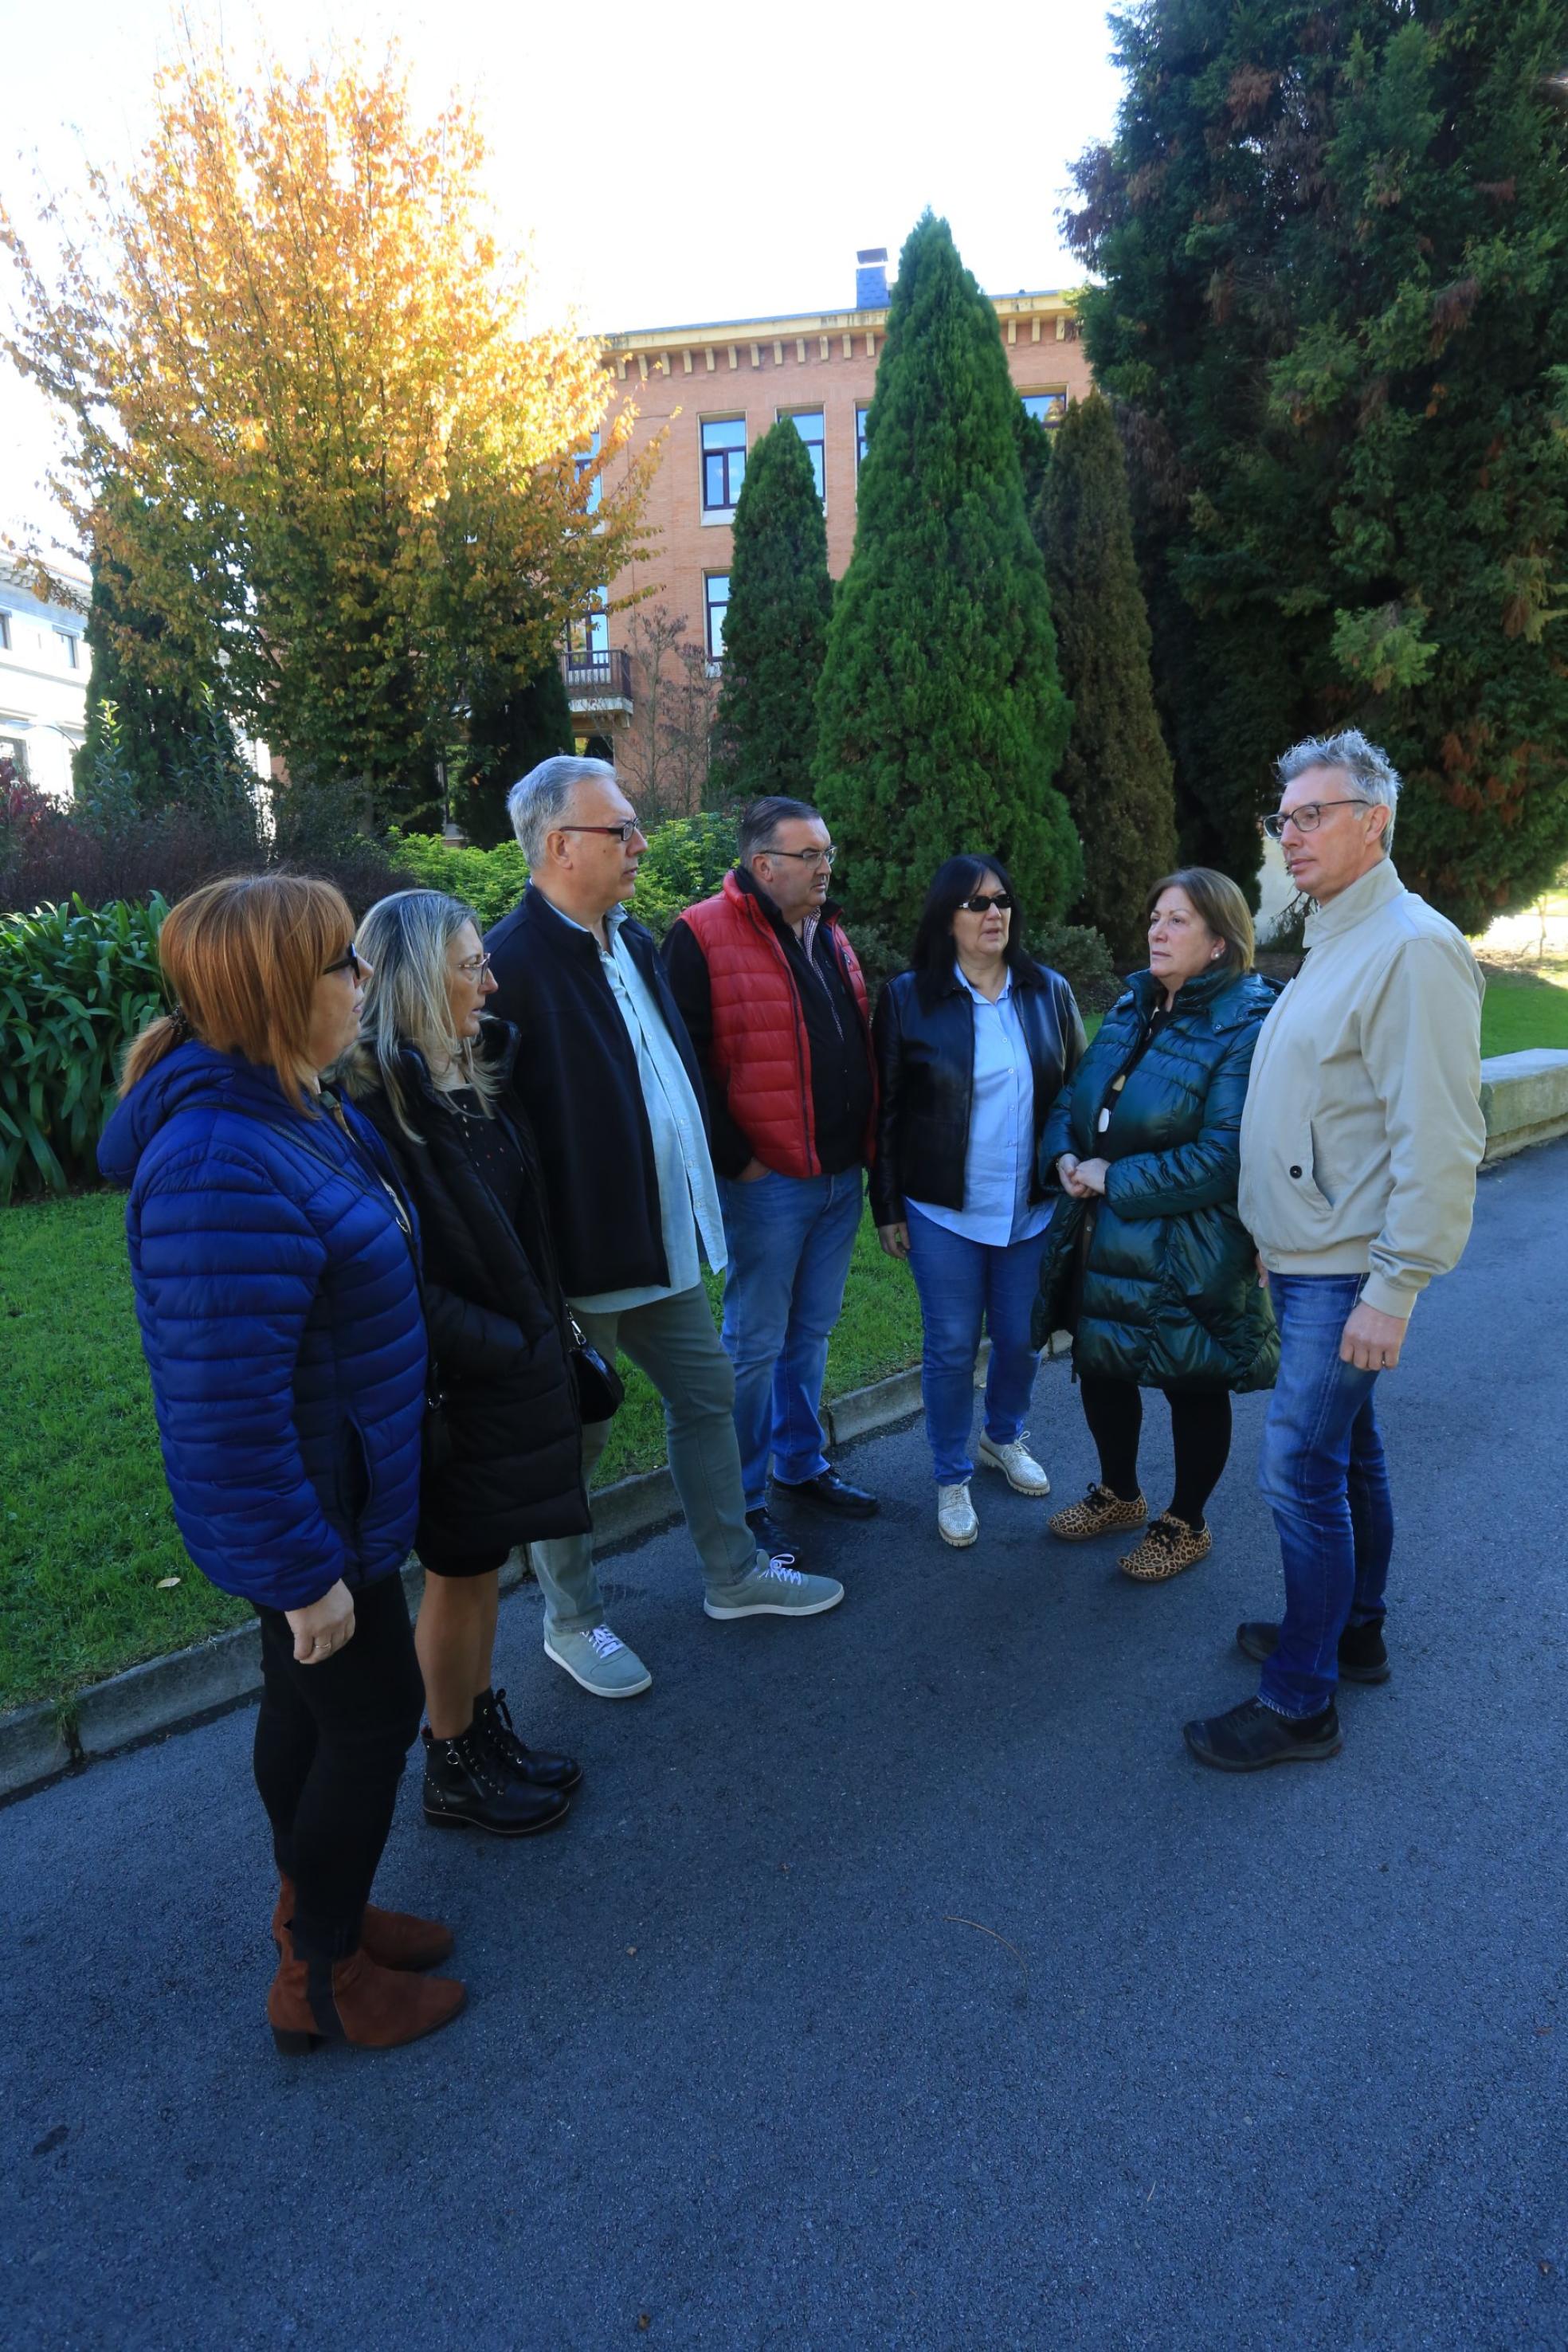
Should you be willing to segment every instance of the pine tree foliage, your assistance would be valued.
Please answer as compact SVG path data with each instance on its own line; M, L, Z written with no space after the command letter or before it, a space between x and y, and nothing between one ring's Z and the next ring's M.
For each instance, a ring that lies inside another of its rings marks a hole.
M1089 353L1101 386L1133 405L1134 499L1154 643L1156 692L1171 730L1184 848L1241 877L1257 857L1256 815L1268 803L1270 758L1296 736L1353 722L1386 746L1406 778L1397 854L1405 878L1468 928L1532 896L1568 852L1568 147L1560 75L1568 49L1568 0L1348 0L1331 11L1313 0L1150 0L1114 20L1128 87L1112 142L1082 159L1070 241L1100 279L1082 304Z
M1072 702L1074 719L1059 778L1082 843L1086 880L1079 916L1103 932L1119 960L1142 961L1145 942L1144 899L1149 884L1176 862L1176 837L1172 764L1155 713L1150 666L1150 632L1133 547L1131 511L1121 446L1110 403L1098 393L1072 404L1057 429L1038 510L1065 688Z
M991 850L1008 862L1026 908L1037 922L1058 916L1079 897L1083 876L1079 846L1066 803L1054 783L1071 715L1059 678L1046 572L1026 508L1016 419L1017 406L994 310L963 265L945 221L925 215L904 246L868 421L853 559L835 598L820 695L816 799L843 852L844 890L852 908L906 938L913 929L932 869L958 850Z
M828 569L825 520L808 453L793 422L784 418L762 436L750 454L735 514L711 793L715 798L741 801L775 793L811 800L817 735L816 699L822 673L833 594Z
M454 816L477 848L489 848L514 839L504 804L510 787L545 758L574 749L575 726L558 654L554 654L520 692L477 690L468 719L466 770L462 789L452 796Z

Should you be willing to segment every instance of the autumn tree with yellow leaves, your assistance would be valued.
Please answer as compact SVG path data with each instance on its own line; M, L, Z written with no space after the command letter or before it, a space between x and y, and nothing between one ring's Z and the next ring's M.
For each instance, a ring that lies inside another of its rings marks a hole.
M565 326L538 328L528 318L526 265L497 240L482 188L483 137L460 105L421 124L395 58L372 73L355 61L291 76L275 65L255 88L237 89L212 62L191 54L158 79L155 134L123 183L93 175L79 222L46 204L31 244L4 208L0 226L21 291L5 349L67 419L68 451L56 486L94 553L122 567L159 628L118 649L152 668L174 657L222 682L233 716L282 753L293 778L361 782L378 814L427 813L435 764L458 739L479 680L489 697L523 688L553 656L568 621L634 551L651 453L598 483L624 447L630 416L605 421L609 390L594 345Z

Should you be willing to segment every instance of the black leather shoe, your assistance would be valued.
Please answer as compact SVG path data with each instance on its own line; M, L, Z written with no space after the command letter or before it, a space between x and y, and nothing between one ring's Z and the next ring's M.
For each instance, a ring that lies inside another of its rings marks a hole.
M422 1805L426 1820L433 1825L473 1827L500 1837L521 1837L555 1827L568 1813L570 1800L557 1790L536 1788L512 1780L471 1726L460 1738L437 1739L427 1727L421 1731L426 1757Z
M535 1751L527 1747L516 1733L503 1688L482 1693L475 1701L474 1733L505 1766L510 1778L531 1786L565 1792L576 1787L583 1778L581 1765L572 1758L546 1751Z
M803 1483L772 1481L775 1493L832 1516L863 1518L875 1515L879 1507L877 1496L847 1482L831 1467Z
M1307 1718L1288 1718L1253 1697L1217 1717L1191 1721L1184 1726L1184 1738L1190 1751L1199 1761L1223 1771L1248 1771L1291 1760L1326 1760L1340 1752L1343 1743L1336 1710L1332 1706Z
M763 1507L746 1512L746 1521L758 1549L773 1559L802 1569L805 1566L802 1547Z
M1357 1628L1347 1627L1338 1644L1338 1671L1341 1681L1372 1685L1383 1684L1390 1678L1391 1669L1380 1620ZM1250 1622L1237 1627L1237 1643L1246 1656L1265 1663L1277 1652L1280 1630L1279 1624Z

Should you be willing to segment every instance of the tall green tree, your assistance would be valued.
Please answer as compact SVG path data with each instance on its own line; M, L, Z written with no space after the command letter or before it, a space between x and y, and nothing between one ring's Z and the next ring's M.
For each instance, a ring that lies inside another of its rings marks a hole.
M1082 859L1068 806L1054 783L1071 714L1059 677L1045 566L1026 514L1016 419L1017 407L994 310L961 261L946 222L926 214L904 246L868 424L854 556L835 599L820 693L816 798L843 850L846 895L854 909L907 937L916 920L933 866L959 850L993 850L1007 862L1031 915L1055 919L1079 896Z
M1568 492L1568 136L1554 81L1568 53L1568 0L1349 0L1329 11L1312 0L1151 0L1113 20L1128 86L1112 142L1082 159L1069 237L1100 280L1082 302L1089 350L1101 385L1132 404L1135 496L1153 634L1157 695L1172 730L1184 847L1243 877L1257 867L1256 814L1269 794L1269 759L1299 734L1354 723L1385 744L1406 778L1396 852L1405 877L1468 928L1532 896L1568 852L1568 637L1563 608Z
M1072 701L1073 723L1059 778L1082 843L1086 876L1080 915L1105 935L1119 960L1141 959L1145 941L1144 894L1150 882L1176 862L1176 834L1172 764L1155 710L1150 666L1151 636L1134 550L1125 465L1111 405L1098 393L1072 404L1058 426L1037 509L1065 688Z
M555 654L520 692L477 690L468 723L466 771L462 786L450 796L454 815L476 847L488 848L513 839L504 803L510 787L546 757L574 750L574 724L559 656Z
M763 435L750 455L736 509L710 798L744 800L773 793L811 799L817 738L816 704L833 598L823 511L808 452L793 422L784 418Z

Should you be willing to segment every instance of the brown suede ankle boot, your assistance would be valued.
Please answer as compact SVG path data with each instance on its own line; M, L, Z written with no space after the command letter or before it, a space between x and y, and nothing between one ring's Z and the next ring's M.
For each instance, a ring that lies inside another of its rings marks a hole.
M389 1969L416 1972L426 1970L449 1957L455 1948L453 1935L444 1925L367 1904L362 1922L361 1947L370 1959ZM296 1892L290 1878L281 1874L279 1898L273 1916L271 1933L284 1961L296 1957L287 1929L296 1906Z
M343 1959L284 1958L268 1994L267 2013L280 2054L305 2054L325 2041L343 2041L361 2048L387 2048L412 2042L447 2024L465 2004L465 1987L456 1980L400 1973L376 1964L362 1949Z

